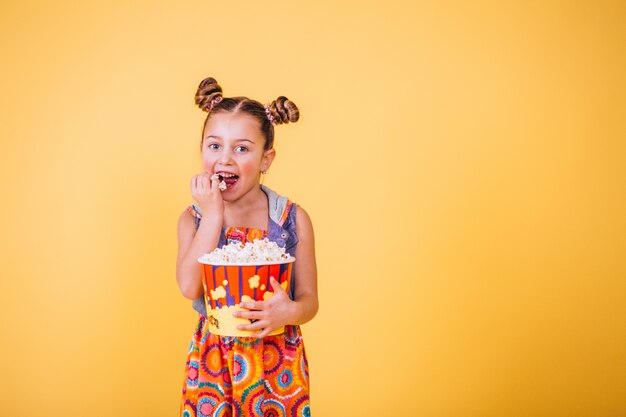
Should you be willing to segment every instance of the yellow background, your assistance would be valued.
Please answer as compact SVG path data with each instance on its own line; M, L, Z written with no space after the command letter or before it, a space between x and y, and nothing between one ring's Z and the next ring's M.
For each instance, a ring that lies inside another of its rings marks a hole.
M200 79L214 75L228 95L247 95L265 102L284 93L301 108L301 122L277 128L277 159L264 183L301 204L312 216L316 232L320 299L320 314L303 328L310 367L313 416L626 416L626 201L626 47L626 2L611 2L460 2L343 1L167 2L2 1L0 8L0 115L2 192L0 414L4 416L177 416L186 355L197 316L175 285L176 218L191 201L189 178L200 171L198 143L204 114L192 103Z

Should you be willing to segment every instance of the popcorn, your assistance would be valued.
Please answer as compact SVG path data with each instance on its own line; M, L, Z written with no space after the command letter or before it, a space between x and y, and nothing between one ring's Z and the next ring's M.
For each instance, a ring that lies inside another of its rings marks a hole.
M222 179L219 184L218 186L221 191L222 191L226 190L227 186L226 182ZM221 178L219 174L216 173L212 175L210 179L213 180L217 180Z
M221 248L217 248L211 252L201 256L198 260L201 263L216 265L237 264L261 264L274 263L293 262L295 259L285 252L285 248L280 247L275 243L266 238L261 240L256 239L252 242L247 242L245 245L238 242L228 244Z

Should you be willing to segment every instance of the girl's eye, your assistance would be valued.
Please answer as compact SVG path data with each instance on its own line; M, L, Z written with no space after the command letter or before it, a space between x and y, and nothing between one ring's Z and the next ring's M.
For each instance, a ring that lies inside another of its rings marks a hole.
M237 146L235 149L235 151L241 153L241 152L245 152L249 149L247 147L243 146Z
M210 143L206 146L210 149L215 150L219 149L219 144L214 143Z

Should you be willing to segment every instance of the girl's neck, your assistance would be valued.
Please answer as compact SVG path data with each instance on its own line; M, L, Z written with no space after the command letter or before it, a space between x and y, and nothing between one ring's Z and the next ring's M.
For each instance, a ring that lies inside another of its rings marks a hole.
M266 193L261 189L260 184L254 187L248 192L235 201L224 201L225 210L233 212L237 212L262 209L268 206Z
M268 222L269 214L269 208L268 199L265 193L259 186L251 190L239 199L231 202L224 201L225 209L224 226L250 227L254 228L267 230L269 226Z

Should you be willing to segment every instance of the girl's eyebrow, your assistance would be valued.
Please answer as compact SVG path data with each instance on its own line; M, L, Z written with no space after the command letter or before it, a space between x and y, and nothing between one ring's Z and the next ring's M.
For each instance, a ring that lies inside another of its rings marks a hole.
M251 140L246 138L241 138L239 139L235 139L235 142L249 142L253 144L255 143ZM206 137L205 136L205 140L212 139L210 138L221 140L223 139L219 136L215 135L210 135Z

